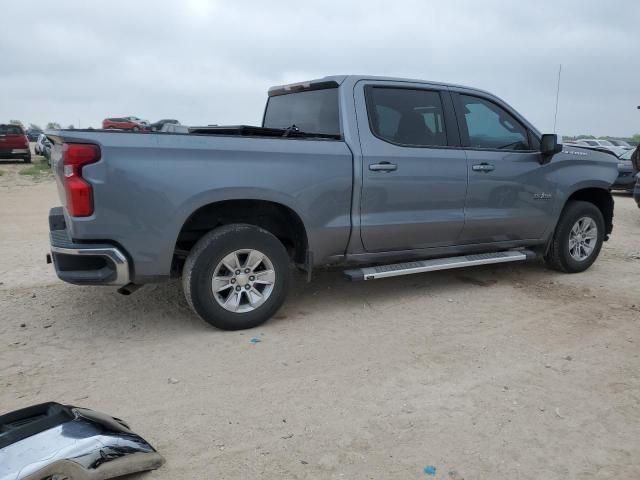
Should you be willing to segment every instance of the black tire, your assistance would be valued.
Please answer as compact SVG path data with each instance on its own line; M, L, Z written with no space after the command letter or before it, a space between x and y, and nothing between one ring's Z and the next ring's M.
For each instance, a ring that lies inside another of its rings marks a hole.
M182 280L185 296L191 308L203 319L215 327L225 330L238 330L256 327L271 318L282 305L288 292L290 281L290 258L283 244L271 233L261 228L246 224L231 224L214 229L199 240L189 253L183 269ZM212 287L213 274L223 258L233 252L242 249L257 250L267 256L275 272L275 281L271 292L266 301L251 311L240 313L230 311L222 307L215 298Z
M31 163L32 160L30 155L23 158L24 163Z
M545 256L545 261L548 267L565 273L578 273L586 270L594 263L600 252L604 240L605 230L605 222L601 211L592 203L581 201L570 201L565 207L557 225L547 253ZM569 246L569 238L571 230L578 220L584 217L591 218L595 223L597 227L597 236L593 250L589 256L585 259L580 261L571 256Z

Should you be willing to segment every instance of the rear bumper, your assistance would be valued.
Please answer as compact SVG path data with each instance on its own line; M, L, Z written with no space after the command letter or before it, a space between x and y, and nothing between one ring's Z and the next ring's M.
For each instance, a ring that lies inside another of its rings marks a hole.
M51 403L32 406L0 416L0 479L37 480L47 478L67 478L77 480L102 480L159 468L164 462L163 457L144 439L132 431L125 422L117 418L87 409Z
M60 279L66 282L79 285L108 285L121 286L130 283L130 266L126 255L123 250L116 246L105 243L86 243L74 242L69 236L61 206L50 210L49 217L51 256L57 275Z
M0 149L0 158L4 159L15 158L23 158L31 156L30 150L27 148L5 149Z

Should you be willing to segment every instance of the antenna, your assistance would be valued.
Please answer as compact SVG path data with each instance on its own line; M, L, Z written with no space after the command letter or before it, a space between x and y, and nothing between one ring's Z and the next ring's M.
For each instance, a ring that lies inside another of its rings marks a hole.
M555 113L554 120L554 133L558 134L556 128L557 124L558 107L559 103L559 95L561 76L562 68L562 64L560 64L558 74L557 88L556 95Z

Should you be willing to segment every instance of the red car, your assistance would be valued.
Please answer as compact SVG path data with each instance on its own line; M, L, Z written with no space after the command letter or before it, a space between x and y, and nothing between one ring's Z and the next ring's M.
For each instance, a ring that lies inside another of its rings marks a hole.
M0 158L21 159L26 163L31 163L31 153L28 139L23 129L20 125L8 124L0 124Z
M102 125L103 129L115 129L137 131L150 131L151 129L149 122L136 117L131 116L127 117L110 118L104 119Z

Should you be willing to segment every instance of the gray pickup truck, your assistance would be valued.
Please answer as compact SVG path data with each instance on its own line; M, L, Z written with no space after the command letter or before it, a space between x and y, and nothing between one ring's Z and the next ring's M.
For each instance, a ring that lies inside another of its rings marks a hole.
M140 285L181 276L187 302L202 319L223 330L255 327L270 318L283 303L291 280L291 264L307 272L309 280L314 267L343 264L350 280L367 280L451 268L543 258L551 268L570 273L586 270L595 260L612 230L613 202L609 190L618 173L615 156L578 147L562 148L554 134L541 135L529 122L499 98L474 88L415 80L361 76L337 76L269 89L262 126L192 127L189 133L137 133L91 130L47 131L54 144L52 159L63 206L50 210L51 259L61 280L80 285L119 285L121 293L130 293Z

